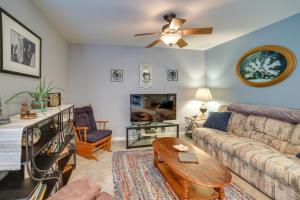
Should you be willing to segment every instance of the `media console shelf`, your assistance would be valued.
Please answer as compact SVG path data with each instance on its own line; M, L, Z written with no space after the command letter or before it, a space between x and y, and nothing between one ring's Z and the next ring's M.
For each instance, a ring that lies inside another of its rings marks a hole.
M152 146L152 142L157 138L162 137L175 137L179 138L179 124L167 122L148 122L150 123L143 124L139 123L135 123L130 126L126 127L126 149L130 148L147 147Z
M23 136L21 156L21 170L15 171L10 171L8 175L0 182L0 199L29 199L32 195L40 183L45 184L46 188L43 199L45 199L67 183L72 173L76 166L75 147L72 140L74 136L72 123L73 119L74 105L63 105L58 107L50 108L46 111L42 113L38 113L38 118L31 121L25 120L22 132ZM4 131L7 126L12 127L15 125L20 125L20 120L18 115L11 118L12 123L6 126L1 126L0 125L0 130ZM40 130L41 134L40 139L33 145L34 131Z

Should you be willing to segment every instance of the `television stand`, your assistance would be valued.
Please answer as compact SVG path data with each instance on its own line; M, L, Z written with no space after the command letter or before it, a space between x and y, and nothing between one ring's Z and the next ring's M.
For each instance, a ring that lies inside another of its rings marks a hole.
M152 123L142 124L137 123L139 124L134 123L126 128L126 147L127 149L131 148L148 147L152 146L152 142L157 138L166 137L174 137L179 138L179 124L175 123L165 122L150 122Z
M134 125L139 126L149 125L154 122L145 121L143 122L132 122L133 127Z

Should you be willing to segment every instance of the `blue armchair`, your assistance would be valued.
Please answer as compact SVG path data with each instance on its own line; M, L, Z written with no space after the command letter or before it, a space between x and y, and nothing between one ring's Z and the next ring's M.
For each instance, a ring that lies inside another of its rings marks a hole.
M79 108L75 108L74 118L73 122L76 133L77 154L88 158L98 160L92 153L102 148L102 149L109 151L111 151L111 140L112 130L106 129L106 125L109 121L95 121L92 106L87 106ZM99 124L99 129L97 128L97 124Z

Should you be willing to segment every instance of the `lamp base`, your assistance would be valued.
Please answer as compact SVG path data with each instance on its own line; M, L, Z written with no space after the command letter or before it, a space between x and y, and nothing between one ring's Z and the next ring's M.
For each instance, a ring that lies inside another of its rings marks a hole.
M204 102L200 108L200 112L202 113L201 118L204 118L205 116L205 114L207 110L206 104L205 106Z

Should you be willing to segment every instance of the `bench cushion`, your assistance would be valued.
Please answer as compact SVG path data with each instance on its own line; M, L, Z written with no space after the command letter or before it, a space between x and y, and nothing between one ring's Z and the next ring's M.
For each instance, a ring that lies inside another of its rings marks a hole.
M85 177L77 180L68 184L62 188L48 199L49 200L94 200L100 195L101 191L101 186L97 184L89 178Z
M88 143L94 143L103 139L111 135L113 131L105 129L107 130L89 130L87 133L87 137L86 139ZM81 133L82 138L84 138L84 133L82 130Z

